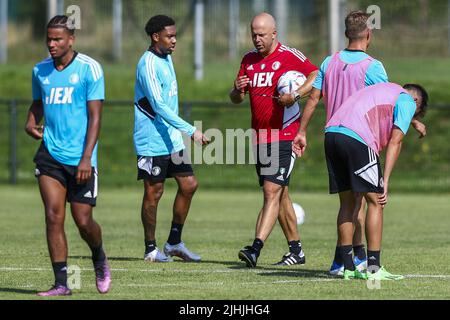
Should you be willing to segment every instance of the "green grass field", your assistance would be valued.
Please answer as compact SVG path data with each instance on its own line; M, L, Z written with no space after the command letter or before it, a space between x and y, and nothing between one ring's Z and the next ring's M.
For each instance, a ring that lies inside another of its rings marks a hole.
M382 262L390 271L407 275L407 279L397 282L383 282L380 289L369 290L365 281L345 281L327 276L327 271L334 252L337 198L323 193L295 193L291 195L294 202L301 203L306 212L306 221L300 229L307 260L306 265L286 268L271 266L288 249L280 228L276 226L264 248L256 269L249 270L237 258L238 249L251 242L254 232L254 223L262 200L259 191L212 191L200 188L194 200L183 238L192 250L201 254L204 262L193 264L177 261L167 264L148 264L143 261L143 235L139 212L142 190L137 187L124 189L101 189L95 216L103 228L104 242L113 270L113 284L111 292L103 297L96 293L89 249L80 238L71 217L67 215L66 228L69 245L69 264L81 267L81 290L75 290L73 296L66 299L202 299L290 299L450 299L450 242L448 237L450 204L448 194L436 195L418 194L410 195L392 194L385 212L385 223ZM0 299L37 299L35 291L46 289L51 285L53 278L46 245L43 209L37 187L1 187L0 234ZM175 190L171 181L160 205L156 240L161 248L165 243L170 225L170 212Z

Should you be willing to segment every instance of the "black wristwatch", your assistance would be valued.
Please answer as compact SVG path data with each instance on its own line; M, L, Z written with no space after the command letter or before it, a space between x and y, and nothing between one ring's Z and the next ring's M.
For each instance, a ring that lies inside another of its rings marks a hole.
M297 102L301 99L301 95L297 92L295 92L294 95L294 101Z

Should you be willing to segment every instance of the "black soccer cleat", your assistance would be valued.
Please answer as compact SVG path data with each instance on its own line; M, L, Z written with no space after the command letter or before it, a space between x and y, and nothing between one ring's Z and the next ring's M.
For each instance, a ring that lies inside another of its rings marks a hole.
M275 265L282 266L286 266L300 264L305 264L305 256L302 250L299 255L289 252L284 255L280 261L274 264Z
M245 262L248 268L252 268L256 267L258 257L257 252L252 246L246 246L244 249L240 250L238 255L239 259Z

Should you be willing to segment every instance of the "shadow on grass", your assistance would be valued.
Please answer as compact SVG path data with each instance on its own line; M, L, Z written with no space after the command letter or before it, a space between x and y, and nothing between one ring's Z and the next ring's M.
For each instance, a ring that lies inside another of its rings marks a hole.
M108 257L108 260L113 261L143 261L143 259L142 258L132 257ZM93 258L90 256L69 256L70 259L85 259L90 260Z
M290 277L311 278L334 279L335 277L328 274L327 270L319 270L303 269L299 266L293 267L274 267L258 266L255 268L249 268L243 263L234 263L234 266L228 268L238 270L246 269L250 272L257 272L259 276L282 277Z
M14 288L0 288L0 292L12 293L27 294L31 295L35 295L39 292L35 290L20 289Z
M260 276L279 277L286 277L307 278L311 278L332 279L336 279L336 277L329 275L327 271L321 270L294 269L289 269L261 268L262 272L259 274Z

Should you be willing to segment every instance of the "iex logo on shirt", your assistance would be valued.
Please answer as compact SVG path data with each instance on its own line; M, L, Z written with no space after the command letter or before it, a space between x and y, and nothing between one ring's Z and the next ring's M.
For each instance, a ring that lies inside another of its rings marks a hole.
M255 73L252 81L251 84L252 87L268 87L272 86L272 82L274 74L274 72L267 72L263 73Z
M74 89L74 87L57 87L51 89L50 96L47 96L45 100L47 105L48 104L63 104L72 103L72 96Z

